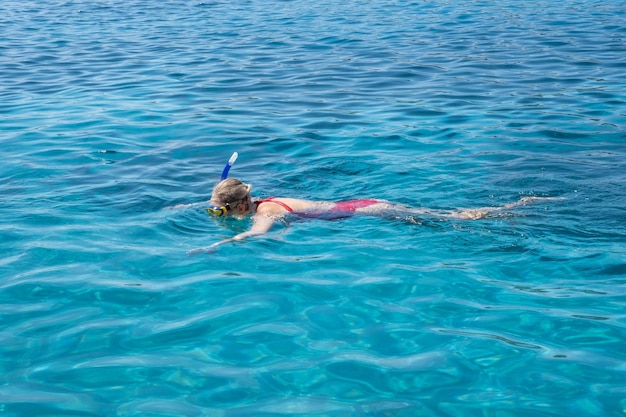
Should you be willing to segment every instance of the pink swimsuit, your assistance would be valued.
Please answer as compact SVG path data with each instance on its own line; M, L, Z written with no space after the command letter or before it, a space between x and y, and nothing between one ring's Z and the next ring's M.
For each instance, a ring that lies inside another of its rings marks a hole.
M378 200L370 199L354 199L356 200L351 200L339 202L335 203L335 207L331 210L334 212L353 212L360 208L364 208L378 203L380 202Z
M270 197L265 199L261 200L255 202L257 207L262 203L271 202L278 204L284 208L290 213L294 213L294 211L291 207L284 203L280 201L275 200L274 201L275 197Z

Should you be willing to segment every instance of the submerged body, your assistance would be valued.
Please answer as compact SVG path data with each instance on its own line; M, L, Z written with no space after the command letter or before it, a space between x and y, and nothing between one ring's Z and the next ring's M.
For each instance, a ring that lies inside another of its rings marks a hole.
M303 218L318 218L329 219L347 217L354 214L358 211L364 213L383 209L381 208L387 203L381 200L369 199L359 199L336 202L313 201L289 198L280 198L272 197L254 202L256 206L256 211L259 212L259 206L264 203L264 207L260 210L263 212L278 214L275 209L270 208L266 209L266 203L270 203L277 204L288 212Z
M217 184L213 191L211 199L212 207L206 209L211 213L218 216L226 216L235 215L241 217L252 215L253 224L250 230L238 234L231 238L217 242L205 248L196 249L190 253L210 251L224 244L267 233L276 221L283 219L288 215L293 215L303 218L317 218L329 220L361 215L396 218L400 216L407 217L417 215L430 215L439 217L474 220L480 219L499 211L526 204L533 201L547 198L533 197L525 197L517 202L498 207L486 207L478 209L466 209L447 211L436 211L425 209L413 208L383 200L373 199L359 199L336 202L319 201L291 198L274 197L253 201L250 194L251 186L233 178L224 180Z

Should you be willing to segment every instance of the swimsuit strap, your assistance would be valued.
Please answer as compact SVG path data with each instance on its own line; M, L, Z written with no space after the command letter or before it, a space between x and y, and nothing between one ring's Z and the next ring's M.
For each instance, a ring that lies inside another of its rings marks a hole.
M275 197L270 197L265 199L257 201L256 203L257 207L262 203L271 202L279 205L286 209L289 213L294 213L294 211L291 207L284 203L275 199Z

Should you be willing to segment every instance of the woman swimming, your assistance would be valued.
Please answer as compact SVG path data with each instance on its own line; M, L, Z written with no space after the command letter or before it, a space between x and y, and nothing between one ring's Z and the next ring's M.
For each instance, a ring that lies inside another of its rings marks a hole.
M233 237L215 243L205 248L196 249L190 253L210 251L224 244L267 233L276 221L282 219L288 215L293 215L303 218L335 219L349 217L355 215L364 215L396 218L400 216L406 217L416 215L433 215L439 217L476 220L489 216L496 212L527 204L536 200L546 198L534 197L525 197L517 202L498 207L447 211L435 211L424 209L413 208L383 200L373 199L360 199L336 202L316 201L292 198L274 197L253 201L251 195L252 186L234 178L222 180L214 187L210 201L211 207L207 208L208 213L218 216L237 216L242 217L252 214L253 224L249 231L237 234Z

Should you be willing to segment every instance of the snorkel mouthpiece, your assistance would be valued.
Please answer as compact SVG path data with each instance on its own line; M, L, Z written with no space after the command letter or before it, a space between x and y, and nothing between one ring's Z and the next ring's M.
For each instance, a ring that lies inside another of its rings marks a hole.
M224 169L221 176L221 180L225 180L228 176L229 171L230 169L234 164L238 157L238 153L234 152L231 156L224 168Z

